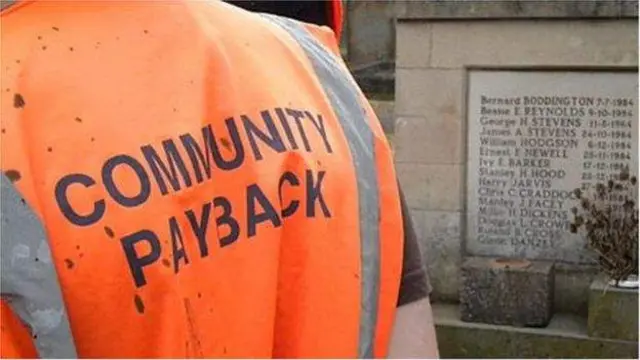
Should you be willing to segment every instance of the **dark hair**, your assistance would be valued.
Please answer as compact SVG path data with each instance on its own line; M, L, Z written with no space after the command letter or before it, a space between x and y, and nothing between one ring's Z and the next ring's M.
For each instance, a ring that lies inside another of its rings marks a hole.
M326 26L330 25L329 13L328 8L329 4L328 1L279 1L257 0L248 1L246 0L226 0L225 2L229 3L249 11L268 13L286 17L301 21L318 25Z

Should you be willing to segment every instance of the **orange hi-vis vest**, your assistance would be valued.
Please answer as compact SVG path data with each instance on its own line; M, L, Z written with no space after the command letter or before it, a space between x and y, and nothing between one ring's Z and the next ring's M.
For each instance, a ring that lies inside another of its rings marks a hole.
M274 16L250 13L221 2L185 1L157 2L92 1L48 2L21 2L2 12L1 56L2 278L2 356L79 357L382 357L386 356L399 288L403 243L401 212L391 153L378 120L341 60L332 31Z
M342 2L342 0L330 0L328 5L329 9L329 14L330 18L329 20L330 26L334 32L336 38L338 43L340 43L342 37L343 27L344 12Z

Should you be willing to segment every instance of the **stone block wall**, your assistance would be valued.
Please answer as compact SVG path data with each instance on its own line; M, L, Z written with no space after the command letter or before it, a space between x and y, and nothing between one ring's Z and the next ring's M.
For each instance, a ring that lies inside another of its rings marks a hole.
M349 65L355 67L381 62L392 62L395 51L395 9L393 0L343 0L343 5L345 9L345 23L344 44L347 48Z
M567 14L567 7L549 5L533 18L528 18L521 13L521 8L501 6L472 8L477 1L466 1L463 9L452 15L432 7L434 2L399 2L396 29L396 124L394 141L397 169L422 245L422 250L428 266L436 300L457 301L461 263L465 254L464 225L466 170L466 114L467 70L475 68L519 69L638 69L638 55L637 8L621 2L613 9L601 9L591 15ZM579 269L561 264L557 270L556 289L557 311L586 312L588 288L594 273L593 269Z

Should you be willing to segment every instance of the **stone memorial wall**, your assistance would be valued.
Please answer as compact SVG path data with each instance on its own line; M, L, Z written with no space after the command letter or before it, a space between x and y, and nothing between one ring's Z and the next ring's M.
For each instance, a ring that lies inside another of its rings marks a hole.
M598 270L592 263L593 253L584 248L584 239L569 232L570 210L575 204L570 191L587 183L605 180L627 163L634 172L638 172L638 77L638 1L468 1L460 2L426 1L397 1L397 40L394 144L396 168L410 209L434 290L431 297L437 301L456 302L460 297L462 266L469 257L514 258L555 262L554 310L586 315L589 286Z
M468 134L466 225L467 249L470 254L560 261L580 263L589 262L594 255L584 251L584 239L579 235L570 233L571 207L578 206L573 189L586 188L598 182L605 183L625 166L637 174L638 133L637 72L535 71L471 71L469 75L467 108Z
M606 182L627 165L632 173L638 174L638 1L626 0L561 1L547 0L481 1L398 0L396 29L395 130L393 141L397 173L407 200L433 288L431 298L441 356L452 358L595 358L638 358L633 304L637 304L637 291L604 291L595 251L587 248L584 236L572 233L573 208L579 206L574 189Z

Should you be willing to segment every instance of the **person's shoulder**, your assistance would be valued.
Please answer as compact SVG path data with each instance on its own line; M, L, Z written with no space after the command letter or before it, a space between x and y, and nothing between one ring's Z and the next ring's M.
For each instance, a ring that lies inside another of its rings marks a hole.
M326 26L321 26L313 24L305 23L301 23L307 30L314 37L333 53L338 56L340 56L340 51L338 42L336 36L334 32L330 27Z
M338 42L335 33L330 27L311 23L304 22L286 17L270 14L260 14L265 20L277 23L291 29L300 30L304 31L317 41L325 48L337 56L340 56L340 51Z

